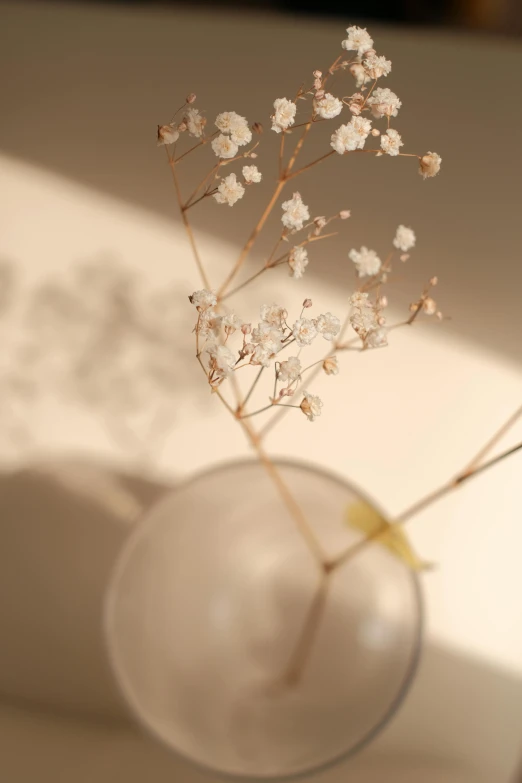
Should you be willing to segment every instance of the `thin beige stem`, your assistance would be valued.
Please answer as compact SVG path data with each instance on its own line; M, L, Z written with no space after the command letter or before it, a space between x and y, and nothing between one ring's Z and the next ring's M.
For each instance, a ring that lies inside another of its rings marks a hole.
M473 472L475 469L500 440L522 416L522 405L514 413L488 442L484 446L470 462L462 472L461 475L466 476Z
M321 573L319 584L315 592L301 631L283 676L283 682L292 687L297 685L301 680L315 640L326 605L330 581L330 573Z
M221 160L213 167L208 174L203 177L203 178L193 191L186 201L184 206L187 208L190 206L192 201L200 190L205 186L207 182L217 171L221 165Z
M167 155L172 173L174 183L179 207L185 229L201 279L205 288L210 289L211 287L210 283L197 248L192 228L185 211L183 208L183 202L179 182L176 171L176 165L174 161L170 156L167 149Z
M285 170L285 179L289 178L288 176L291 171L300 152L302 148L306 138L312 125L312 121L309 121L306 125L302 135L297 144L287 166Z
M300 175L314 166L330 157L335 154L335 150L331 150L331 151L309 163L291 174L287 175L286 180L288 181Z

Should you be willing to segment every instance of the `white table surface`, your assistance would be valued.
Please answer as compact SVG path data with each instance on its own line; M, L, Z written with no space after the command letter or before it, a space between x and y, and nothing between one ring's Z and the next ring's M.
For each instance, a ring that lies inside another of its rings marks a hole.
M139 505L148 503L165 486L225 458L249 454L241 434L200 382L191 358L189 293L199 284L183 232L173 212L173 196L164 162L154 145L154 125L168 116L178 97L194 89L211 113L228 107L266 122L259 109L300 81L303 74L326 63L344 28L331 22L171 11L16 3L0 6L2 70L10 69L1 93L3 122L0 131L0 254L19 276L13 320L0 323L5 342L1 366L8 367L19 336L17 324L34 288L56 275L63 280L77 262L112 259L139 273L152 290L177 285L175 319L186 342L175 355L169 431L159 450L146 450L147 423L140 419L132 444L113 410L87 408L59 393L48 375L40 374L37 398L15 409L27 437L20 442L8 436L10 416L2 416L0 591L0 697L0 778L11 783L163 780L206 780L129 727L107 669L100 629L100 608L107 575ZM317 389L325 401L324 415L313 426L289 416L268 442L275 454L305 457L357 482L394 514L459 470L520 402L522 383L519 211L520 191L513 175L522 155L516 144L521 109L514 99L522 52L512 43L431 32L374 30L379 47L397 64L392 88L404 99L402 128L413 149L436 149L443 156L443 172L435 181L423 183L411 167L353 169L365 184L357 190L338 168L319 172L314 188L303 180L302 195L311 202L328 185L327 202L353 210L350 238L334 243L328 262L314 264L299 285L285 277L265 281L242 301L246 317L266 298L284 300L289 309L311 294L318 308L341 313L346 296L337 284L346 277L346 251L353 245L385 246L399 221L416 227L419 246L399 295L402 304L435 271L441 280L437 297L453 321L396 333L388 350L346 357L340 377L318 381ZM397 719L359 759L319 779L373 783L386 771L386 780L508 783L516 766L522 732L522 622L519 556L522 455L518 455L419 516L410 529L417 550L440 566L424 578L428 616L426 651L417 682ZM215 277L231 254L254 205L245 201L236 213L209 209L200 244ZM480 102L493 84L499 109L493 118ZM498 447L511 445L522 436L520 424ZM123 488L117 471L135 476ZM271 55L264 70L258 66L268 47ZM149 408L165 400L151 395Z

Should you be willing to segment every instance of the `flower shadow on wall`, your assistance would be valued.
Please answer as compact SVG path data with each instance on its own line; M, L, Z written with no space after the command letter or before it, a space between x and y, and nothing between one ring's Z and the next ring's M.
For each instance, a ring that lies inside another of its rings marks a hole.
M15 276L15 265L5 260L0 266L0 327L4 348L0 371L0 388L4 402L0 415L0 431L8 443L21 452L34 443L33 429L40 401L45 398L78 406L93 414L116 444L131 456L152 458L168 434L181 398L185 396L196 372L189 347L176 339L176 334L191 328L184 315L188 308L180 306L181 293L173 287L152 288L146 278L114 258L101 255L71 266L70 273L45 279L32 290L24 290Z

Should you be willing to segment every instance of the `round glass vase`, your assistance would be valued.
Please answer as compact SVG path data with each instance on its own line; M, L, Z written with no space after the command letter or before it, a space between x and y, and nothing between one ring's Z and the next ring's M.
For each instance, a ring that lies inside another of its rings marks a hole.
M243 779L283 779L314 772L344 759L370 741L395 713L410 686L418 664L422 633L422 603L417 576L383 546L372 542L325 577L269 475L257 460L223 464L198 476L160 501L127 540L113 573L106 602L106 632L113 671L132 712L150 732L178 754L211 771ZM277 471L305 513L308 522L329 558L362 541L362 535L346 525L346 507L358 501L371 502L347 483L323 471L301 464L277 461Z

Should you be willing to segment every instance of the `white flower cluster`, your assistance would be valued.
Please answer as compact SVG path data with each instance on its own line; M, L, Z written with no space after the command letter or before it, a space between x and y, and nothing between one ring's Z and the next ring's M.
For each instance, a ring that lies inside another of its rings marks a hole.
M345 50L358 52L356 53L361 56L373 48L373 40L365 28L361 28L356 26L350 26L346 31L348 35L346 39L342 41L342 46Z
M415 234L413 230L401 224L398 226L395 237L392 244L398 249L407 252L415 246L416 238Z
M381 261L375 251L362 246L359 251L352 249L349 253L349 257L355 264L359 277L369 276L377 274L381 268Z
M331 135L331 145L336 152L340 154L358 149L363 149L366 140L371 130L371 120L358 116L353 116L349 123L341 126Z
M331 119L337 116L342 112L343 104L341 100L329 93L323 93L320 98L316 98L315 103L315 110L318 116L324 119Z
M399 151L403 144L400 133L394 129L388 128L385 133L381 135L381 148L383 152L391 156L395 156L399 154Z
M235 173L231 173L226 177L221 179L220 183L216 192L213 197L219 203L225 203L232 206L240 199L244 196L245 190L243 184L238 181Z
M308 252L304 247L296 246L290 252L288 262L290 269L290 275L295 279L299 279L303 276L305 269L309 262L308 257Z
M246 119L235 112L223 112L218 115L215 122L216 127L222 132L212 141L212 148L216 155L223 159L229 159L234 157L237 153L239 147L248 144L252 139L252 132L249 127Z
M308 207L303 203L302 198L299 192L295 192L292 197L292 198L282 203L283 214L281 219L285 228L292 230L302 230L305 221L309 220L310 216Z
M351 308L350 321L351 326L360 338L366 348L371 348L384 347L387 343L387 333L383 326L384 319L380 317L378 309L375 305L370 302L368 293L357 292L351 296L350 301Z
M397 116L398 111L402 104L397 95L388 88L376 88L367 100L367 103L371 110L372 115L378 119L384 116L391 117Z
M272 128L276 133L280 133L286 130L294 124L295 120L296 108L297 108L295 103L285 98L279 98L274 101L274 113L271 117L272 121Z

